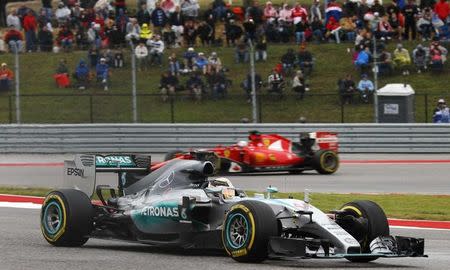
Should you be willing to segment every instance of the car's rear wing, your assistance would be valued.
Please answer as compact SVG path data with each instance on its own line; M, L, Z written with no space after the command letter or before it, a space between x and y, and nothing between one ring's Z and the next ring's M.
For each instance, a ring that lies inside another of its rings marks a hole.
M331 150L337 152L338 152L339 147L338 146L338 137L336 132L330 132L319 131L315 132L312 132L308 134L311 139L315 139L315 145L320 149L327 150Z
M138 173L146 173L150 172L151 156L133 155L123 155L119 154L109 155L81 154L76 154L73 160L64 160L64 168L63 187L74 188L84 192L87 196L92 197L96 186L96 173L118 173L118 187L120 191L123 187L123 181L121 181L121 174L129 172Z

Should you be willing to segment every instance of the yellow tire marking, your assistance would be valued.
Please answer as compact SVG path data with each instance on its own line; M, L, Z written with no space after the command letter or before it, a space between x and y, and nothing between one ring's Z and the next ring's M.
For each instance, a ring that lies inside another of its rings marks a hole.
M57 241L64 233L66 228L66 222L67 216L64 202L60 196L56 194L52 194L48 196L47 196L44 201L43 206L44 208L46 206L47 202L53 199L59 202L62 209L62 218L63 222L59 232L51 238L46 235L44 226L43 226L41 217L41 230L43 234L43 235L48 241L53 242Z
M233 206L232 206L230 210L227 215L228 217L228 215L232 210L239 209L245 212L248 216L250 220L250 224L252 233L251 238L247 247L248 248L244 248L244 250L250 251L254 243L256 229L253 215L247 207L241 204L237 204ZM241 250L231 251L229 251L226 245L224 245L225 250L227 254L232 256L233 257L237 257L247 255L247 252L243 252L241 248ZM224 238L224 233L222 233L222 243L225 243Z
M320 164L323 170L324 170L328 172L334 172L338 169L339 165L339 160L336 154L335 153L330 151L331 152L326 152L322 155L320 157ZM329 169L329 168L324 166L324 159L327 154L330 154L335 157L336 161L336 166L333 168Z
M362 216L362 212L357 208L353 206L345 206L340 210L351 210L358 214L361 218Z

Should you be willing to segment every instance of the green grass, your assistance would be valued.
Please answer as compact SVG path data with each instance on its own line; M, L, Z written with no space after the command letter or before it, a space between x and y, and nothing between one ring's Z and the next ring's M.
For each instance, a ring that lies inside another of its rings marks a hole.
M423 195L401 194L346 194L324 193L314 193L310 195L311 200L311 204L326 212L331 210L335 210L346 203L355 200L370 200L379 204L384 210L387 216L391 218L411 219L430 220L437 220L446 221L450 220L450 195ZM303 193L293 193L289 194L285 193L279 193L274 196L278 198L287 198L288 196L292 196L297 199L303 199Z
M345 203L355 200L371 200L379 204L384 210L387 216L391 218L431 220L450 221L450 195L422 195L400 194L346 194L324 193L314 193L309 195L313 205L326 212L337 209ZM48 193L51 189L38 188L4 187L0 187L0 194L13 194L20 195L43 196ZM285 198L291 196L297 199L303 199L303 193L278 193L273 197L280 198ZM248 196L253 196L255 192L248 190Z

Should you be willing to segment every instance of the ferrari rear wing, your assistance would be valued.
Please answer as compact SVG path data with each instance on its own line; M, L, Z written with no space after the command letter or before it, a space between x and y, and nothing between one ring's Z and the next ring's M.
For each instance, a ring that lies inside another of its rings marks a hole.
M150 172L151 156L131 155L106 155L84 154L76 154L73 160L64 160L64 168L63 187L68 188L74 188L83 192L91 198L96 187L96 173L118 173L118 180L119 190L122 188L123 184L121 177L123 173L140 173L144 174Z

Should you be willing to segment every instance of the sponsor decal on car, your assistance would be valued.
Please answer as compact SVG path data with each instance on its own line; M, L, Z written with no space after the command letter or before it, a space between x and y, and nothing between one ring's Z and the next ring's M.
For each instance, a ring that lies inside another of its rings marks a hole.
M231 251L232 258L233 257L239 257L247 255L247 253L248 253L246 248L242 248L244 249L234 250L236 251Z
M141 210L140 214L143 216L158 217L179 217L179 214L178 207L174 207L156 206L148 206L150 207L145 207Z
M255 161L256 163L260 163L265 161L267 157L266 154L260 152L256 152L254 153Z
M75 168L69 167L66 169L67 175L71 176L75 176L84 177L84 170L79 168Z
M134 162L130 156L116 156L110 155L112 156L96 156L96 166L99 167L134 167L136 166Z

